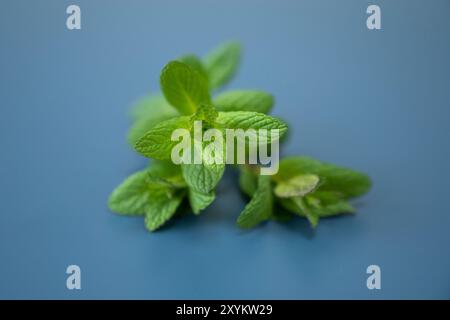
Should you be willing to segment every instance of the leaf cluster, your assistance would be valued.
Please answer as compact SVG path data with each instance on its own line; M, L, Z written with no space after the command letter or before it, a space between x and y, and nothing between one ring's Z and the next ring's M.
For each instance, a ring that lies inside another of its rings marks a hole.
M192 132L195 121L200 120L205 124L205 128L226 129L279 129L280 137L289 129L282 120L268 115L274 104L274 97L265 91L244 89L225 91L217 94L236 74L240 62L241 50L239 43L229 41L211 51L202 59L192 54L182 56L166 64L160 75L161 93L149 95L137 103L132 111L133 124L128 134L128 142L139 154L152 159L148 167L131 175L112 192L108 202L110 209L118 214L144 216L146 229L153 231L161 227L179 211L182 203L187 201L193 214L198 214L210 205L216 197L216 187L225 172L225 164L208 164L207 160L199 164L186 164L176 165L171 162L171 153L177 142L171 140L172 131L182 128ZM305 157L292 157L281 160L278 174L271 176L260 175L258 165L239 165L240 176L239 181L240 189L251 198L236 222L243 228L252 227L263 221L271 219L284 220L295 215L307 218L312 226L316 226L320 218L355 211L348 201L352 197L360 196L370 189L370 179L364 174Z

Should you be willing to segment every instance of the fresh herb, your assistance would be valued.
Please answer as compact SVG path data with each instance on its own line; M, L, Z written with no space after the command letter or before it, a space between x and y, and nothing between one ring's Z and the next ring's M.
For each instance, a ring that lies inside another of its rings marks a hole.
M362 173L316 160L308 157L289 157L281 160L278 173L271 177L271 194L274 198L273 204L277 205L288 211L288 214L282 210L278 210L277 206L269 208L272 212L271 217L276 219L279 211L283 214L284 218L295 215L307 218L313 227L317 226L319 219L339 214L352 213L356 210L348 203L351 198L360 196L368 192L371 186L371 182L368 176ZM240 185L242 190L253 199L260 197L260 177L257 167L245 166L240 168ZM253 219L247 218L245 224L239 224L243 227L249 225L248 221L251 220L250 226L260 222L260 216L253 214ZM243 213L250 207L250 211L254 205L250 201Z
M172 132L177 129L193 130L195 121L201 120L205 127L219 130L230 129L278 129L281 136L287 133L287 125L281 120L268 115L274 104L273 96L263 91L253 90L238 90L226 91L213 97L212 94L228 83L236 73L241 55L240 44L228 41L201 59L193 55L184 55L166 65L161 72L160 81L162 94L152 94L137 103L132 112L133 124L128 134L128 141L138 153L152 159L148 167L130 176L112 192L108 203L111 210L122 215L144 216L147 229L154 232L180 211L184 202L188 203L193 213L198 214L212 203L217 195L215 190L225 171L225 165L203 161L199 164L186 164L176 165L170 161L172 151L177 143L171 140ZM367 192L372 184L365 174L305 157L288 157L280 161L278 173L272 176L261 175L259 165L239 165L239 184L242 191L251 198L237 219L237 224L244 228L251 228L266 220L286 221L296 215L308 219L312 226L316 227L320 218L354 212L349 200Z

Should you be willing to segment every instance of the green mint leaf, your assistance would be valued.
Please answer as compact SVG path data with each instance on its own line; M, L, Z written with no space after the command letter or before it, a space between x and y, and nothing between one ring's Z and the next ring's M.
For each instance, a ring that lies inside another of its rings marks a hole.
M150 167L144 170L136 172L124 180L111 194L108 201L109 208L114 212L126 215L143 215L145 212L153 193L157 192L162 189L167 189L165 184L159 183L162 181L174 181L182 179L180 168L168 162L153 161ZM174 184L169 185L174 186Z
M282 207L290 212L294 213L299 216L304 217L306 217L305 213L301 210L293 199L294 198L276 198L276 200Z
M212 153L207 151L208 142L198 145L193 141L192 148L194 155L191 159L191 164L183 164L181 165L183 177L190 189L202 193L207 194L211 192L222 178L225 169L225 165L223 161L216 164ZM196 163L195 155L201 156L200 163ZM196 148L204 148L201 150L196 150Z
M208 126L213 127L215 121L218 116L218 113L215 108L211 105L200 105L196 112L192 117L193 120L200 120L205 121Z
M164 177L166 178L181 175L181 168L179 165L175 165L174 163L170 161L166 161L151 159L149 164L148 173L149 177Z
M206 208L214 201L215 197L215 193L216 192L212 191L209 193L204 193L198 192L192 189L189 189L189 194L188 194L190 206L195 214L199 214L200 212Z
M309 196L304 199L310 211L314 213L320 217L326 217L349 213L354 213L355 211L354 207L350 205L347 201L343 200L339 200L333 203L326 204L321 202L320 199L313 196Z
M255 226L261 222L266 220L270 218L272 214L273 199L270 180L270 176L262 175L258 175L258 181L257 188L252 197L250 201L245 207L238 218L237 223L240 227L245 228L250 228Z
M146 207L149 201L150 193L153 191L149 188L149 184L147 180L148 170L143 170L133 174L123 181L111 194L108 201L108 205L111 211L125 215L144 215Z
M206 194L210 193L215 187L221 179L223 175L225 168L225 164L207 164L204 162L201 164L182 164L182 173L185 180L188 186L194 191Z
M306 217L310 222L313 227L316 227L320 218L323 218L348 213L353 213L355 210L348 202L339 198L339 194L328 192L318 191L304 197L280 198L276 199L285 209L302 217Z
M134 122L128 133L127 139L130 145L134 145L138 139L144 135L149 130L158 123L165 120L178 116L180 114L163 98L165 97L159 95L157 96L149 96L140 100L135 106L132 111L132 115Z
M201 60L195 55L191 54L187 54L187 55L182 56L177 59L176 60L181 62L187 65L196 71L206 79L208 79L208 76Z
M253 171L250 168L250 166L240 166L239 185L241 189L244 193L250 197L252 197L257 188L258 175Z
M160 122L153 127L140 138L138 140L135 145L135 150L145 156L161 160L167 160L171 158L171 154L173 147L177 145L180 141L172 141L171 138L173 131L177 129L184 129L191 130L192 126L191 118L187 116L182 116Z
M304 198L300 197L293 197L292 199L299 209L300 210L293 213L297 213L301 212L303 213L299 215L302 216L306 216L306 217L310 223L313 228L316 228L318 224L320 218L318 214L315 210L313 210L306 205L304 201Z
M152 160L151 166L148 171L148 181L151 183L173 188L183 188L187 187L187 186L182 176L181 166L173 164L171 161Z
M145 225L148 230L154 231L160 227L170 219L175 213L183 198L183 193L177 192L179 193L172 192L168 189L158 189L151 193L145 213Z
M303 174L301 175L295 176L287 180L279 182L276 186L274 190L275 195L282 198L286 198L298 196L302 197L311 192L315 190L318 185L320 180L318 176L313 174Z
M218 95L214 100L214 104L219 111L250 111L268 114L271 109L274 103L274 99L272 95L262 91L252 90L234 90L232 91L228 91Z
M212 90L217 89L228 83L232 78L236 72L239 65L241 53L241 48L238 42L228 42L221 45L209 53L204 59L204 65L209 78L210 87Z
M171 106L161 94L150 94L139 99L132 107L130 113L131 117L133 121L137 121L151 117L157 117L161 114L165 114L167 113L175 116L179 115L175 108Z
M234 111L230 112L219 112L219 115L216 120L217 125L223 128L234 129L244 129L242 130L253 129L257 130L260 129L279 129L280 138L287 130L287 125L279 119L266 115L262 113L245 111Z
M342 196L339 192L321 191L319 190L305 197L305 202L308 207L312 210L316 212L320 217L325 217L332 216L340 214L349 213L355 212L355 210L346 200L342 200Z
M367 192L371 186L370 178L366 175L356 171L331 164L318 161L308 157L289 157L280 161L280 165L278 173L272 178L277 182L289 180L293 176L304 174L313 174L319 176L321 182L320 191L328 191L339 192L344 199L359 196Z
M293 213L301 217L307 218L312 226L315 228L318 224L320 218L316 211L310 209L305 203L303 197L292 197L290 198L278 198L277 200L284 208Z
M306 196L307 202L310 205L314 207L323 206L336 203L344 198L344 195L340 193L337 191L323 191L319 189L310 194Z
M178 61L172 61L167 64L162 71L160 80L162 92L169 103L177 109L182 114L189 115L194 113L200 104L210 104L211 100L209 94L208 84L206 79L198 72L186 64Z

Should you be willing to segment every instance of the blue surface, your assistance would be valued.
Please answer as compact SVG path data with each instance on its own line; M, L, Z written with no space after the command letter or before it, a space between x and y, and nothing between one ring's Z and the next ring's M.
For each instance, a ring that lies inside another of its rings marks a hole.
M3 1L0 6L0 89L1 105L0 128L0 298L316 298L450 298L450 206L449 202L450 160L450 19L450 2L445 0L423 1L219 1ZM168 60L188 51L200 54L227 39L239 39L246 49L240 74L229 88L261 88L273 93L278 101L273 113L290 121L292 137L282 151L286 154L305 154L367 172L375 181L371 193L357 201L358 215L322 220L316 232L312 232L305 220L297 219L289 224L267 223L249 232L235 228L235 219L245 203L237 188L231 169L219 187L220 197L199 217L184 217L154 235L145 231L142 219L122 217L110 213L105 204L112 189L131 173L147 163L127 146L125 137L129 124L126 114L131 103L149 91L158 89L158 72ZM370 2L382 6L382 31L367 31L365 11ZM82 31L67 31L65 8L75 2L82 9ZM78 264L82 271L82 291L68 291L65 286L67 265ZM371 264L381 265L383 289L370 291L366 287L366 267Z

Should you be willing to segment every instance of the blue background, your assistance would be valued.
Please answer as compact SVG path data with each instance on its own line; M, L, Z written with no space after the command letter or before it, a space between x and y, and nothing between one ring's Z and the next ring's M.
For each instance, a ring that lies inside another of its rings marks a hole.
M450 1L405 1L241 1L22 1L2 0L0 6L0 200L0 298L279 298L288 299L311 298L450 298L450 205L449 194L450 168L450 62ZM201 55L222 41L238 38L246 49L240 73L229 88L261 88L276 95L274 114L288 120L292 137L282 150L285 155L303 154L368 172L375 182L371 193L356 201L358 215L322 220L315 233L304 219L296 219L288 224L270 222L246 232L235 227L235 219L245 204L231 169L219 187L220 197L199 218L190 215L153 234L146 231L142 219L117 216L109 212L106 203L109 193L127 176L147 163L127 145L125 137L130 124L126 114L131 103L148 92L158 90L159 71L167 61L189 51ZM382 9L382 31L369 31L366 27L366 7L373 2ZM67 265L78 264L82 271L82 291L65 289ZM82 30L66 30L66 8L70 4L78 4L82 11ZM382 269L382 289L369 291L366 286L366 268L375 263Z

